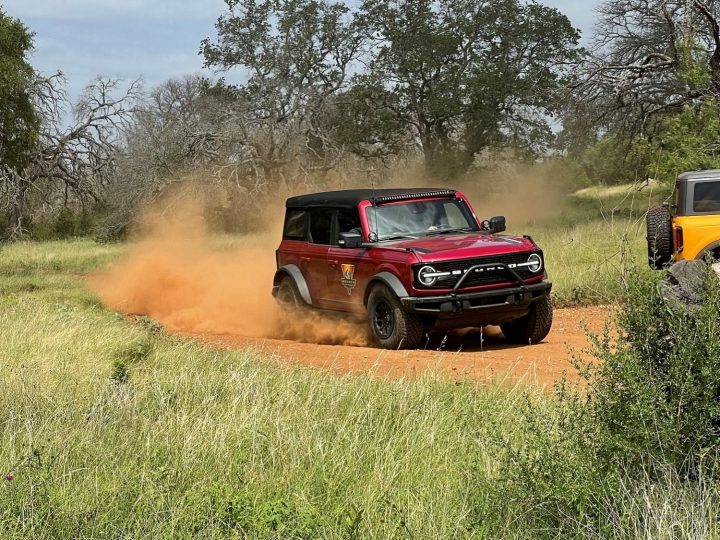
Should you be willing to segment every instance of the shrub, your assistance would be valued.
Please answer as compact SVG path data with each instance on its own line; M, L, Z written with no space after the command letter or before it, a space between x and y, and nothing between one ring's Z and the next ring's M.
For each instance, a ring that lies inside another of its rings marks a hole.
M74 211L66 207L62 207L57 212L46 215L33 216L29 224L29 235L32 239L43 241L65 239L88 235L94 227L95 222L102 218L102 209L97 209L92 212L86 211Z
M522 415L522 439L503 441L502 468L504 473L498 483L496 503L486 506L502 513L496 522L519 519L538 536L582 530L601 536L611 509L626 497L627 485L642 482L645 486L657 482L660 491L668 476L689 484L692 491L703 482L717 480L717 451L720 433L720 283L711 270L707 272L703 303L694 310L671 310L663 303L658 286L663 275L631 270L626 276L625 296L613 324L602 335L592 337L592 361L575 360L585 384L579 388L561 384L556 389L557 400L551 407L543 400L528 399ZM479 508L477 520L489 519Z
M130 378L130 374L128 366L126 362L122 359L118 358L113 362L112 371L110 377L111 381L118 384L125 384L129 382Z
M680 473L696 475L700 466L713 464L706 459L715 455L720 434L720 340L720 286L713 272L707 271L705 300L698 309L691 311L673 311L664 304L658 289L659 276L635 273L629 276L625 302L618 314L616 340L607 334L601 339L595 339L594 354L598 361L583 366L582 372L589 385L591 398L588 406L594 444L604 463L619 462L631 470L645 470L650 463L669 463L679 468Z

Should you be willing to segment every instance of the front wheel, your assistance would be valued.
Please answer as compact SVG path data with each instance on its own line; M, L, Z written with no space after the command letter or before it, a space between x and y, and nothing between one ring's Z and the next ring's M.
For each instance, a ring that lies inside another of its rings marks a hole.
M409 349L416 348L420 345L423 335L423 325L420 318L403 310L402 305L398 298L385 285L376 285L372 290L368 299L368 313L370 329L376 342L383 348L390 349Z
M533 344L538 343L547 337L551 329L553 318L553 305L549 294L531 305L528 314L522 317L505 324L501 325L501 330L508 340L514 343L521 344Z

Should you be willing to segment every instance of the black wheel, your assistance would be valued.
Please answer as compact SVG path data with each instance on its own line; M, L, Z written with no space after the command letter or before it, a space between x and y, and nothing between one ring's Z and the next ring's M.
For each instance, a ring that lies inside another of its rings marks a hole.
M283 307L293 309L302 307L304 303L295 283L291 277L287 276L282 278L277 291L276 298L277 302Z
M647 235L648 257L649 265L655 269L662 269L671 259L673 254L672 233L672 218L669 209L665 207L657 207L649 210L646 217L647 227Z
M521 344L533 344L541 342L549 333L552 327L553 315L553 308L550 294L542 299L532 304L527 315L505 324L501 325L501 330L508 340L514 343Z
M404 311L398 298L385 285L376 285L370 293L368 301L368 313L370 330L375 340L382 348L391 349L410 349L415 348L421 343L423 335L423 325L420 318Z

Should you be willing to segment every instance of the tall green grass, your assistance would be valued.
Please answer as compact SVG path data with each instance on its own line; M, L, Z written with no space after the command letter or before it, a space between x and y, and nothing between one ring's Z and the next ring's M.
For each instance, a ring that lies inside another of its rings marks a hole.
M647 256L645 214L649 208L662 204L671 194L666 186L645 187L641 189L633 184L607 187L595 186L567 196L555 217L543 222L531 222L527 225L516 227L513 232L520 234L530 234L544 250L550 278L554 285L553 292L555 304L560 307L593 304L608 304L616 302L621 295L625 272L628 266L637 266L645 271Z
M0 468L13 479L0 482L0 538L149 538L253 536L262 537L386 537L446 538L470 535L479 526L469 521L478 488L469 472L481 462L489 478L498 473L493 469L492 432L500 426L511 426L521 391L492 385L479 390L469 383L457 385L428 375L413 383L365 377L341 377L308 369L291 369L256 351L222 352L133 325L104 310L73 301L49 303L38 290L5 296L0 305L0 438Z

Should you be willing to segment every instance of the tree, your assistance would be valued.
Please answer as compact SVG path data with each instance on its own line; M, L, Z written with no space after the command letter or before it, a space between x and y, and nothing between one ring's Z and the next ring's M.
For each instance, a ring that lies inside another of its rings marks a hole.
M377 52L370 61L369 73L356 78L357 85L364 88L363 94L375 96L377 113L391 116L415 137L422 151L427 169L431 172L461 170L468 167L478 153L491 146L506 145L523 148L535 153L543 149L551 134L547 119L557 109L556 92L564 81L567 64L577 58L578 34L567 18L555 9L533 3L523 4L516 0L483 1L457 0L364 0L360 18ZM359 123L359 134L366 131ZM396 138L397 129L389 133Z
M282 179L282 169L294 163L321 171L332 167L333 137L321 129L317 118L329 98L346 87L352 63L358 58L362 41L345 3L311 0L225 0L228 10L216 24L218 41L204 40L201 49L206 66L220 70L243 69L248 81L236 87L236 105L232 112L241 146L239 161L249 165L248 169L264 184L276 186Z
M38 131L42 118L35 107L32 94L32 88L35 77L35 72L27 60L27 55L33 48L33 35L23 23L7 15L0 9L0 167L18 170L27 164L31 152L38 139Z
M682 112L663 118L658 133L650 140L639 146L645 154L649 163L650 173L655 178L666 181L674 181L678 174L687 171L720 168L720 105L716 102L708 102L699 110L687 105Z
M116 160L120 153L124 130L128 129L133 103L139 93L139 84L136 80L123 90L119 81L100 79L89 85L73 108L74 117L68 126L61 116L68 103L62 87L63 79L61 73L47 78L36 76L31 89L35 113L42 118L33 145L28 148L25 162L14 167L5 166L2 170L2 190L0 194L0 208L8 213L9 236L18 237L27 233L27 223L32 211L30 207L31 199L53 208L62 207L75 203L83 207L87 204L102 204L107 186L115 171Z
M704 101L720 99L720 26L718 19L720 4L717 0L608 0L599 9L599 19L592 51L580 68L574 88L578 104L593 112L600 127L623 132L628 136L639 134L652 136L660 126L659 122L663 116L680 112L688 105L700 107Z

